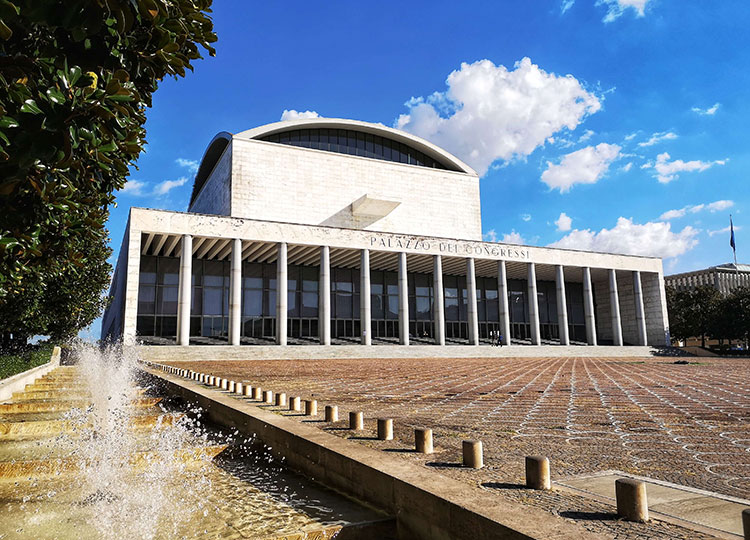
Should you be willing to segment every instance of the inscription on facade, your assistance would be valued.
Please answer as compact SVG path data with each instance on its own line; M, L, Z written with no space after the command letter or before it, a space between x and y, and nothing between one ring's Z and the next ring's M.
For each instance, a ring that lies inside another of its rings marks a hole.
M369 244L372 249L383 248L397 249L412 252L433 253L438 252L445 255L507 259L530 261L530 251L526 248L518 246L507 246L475 242L447 241L428 240L423 238L413 237L390 237L372 235L369 239Z

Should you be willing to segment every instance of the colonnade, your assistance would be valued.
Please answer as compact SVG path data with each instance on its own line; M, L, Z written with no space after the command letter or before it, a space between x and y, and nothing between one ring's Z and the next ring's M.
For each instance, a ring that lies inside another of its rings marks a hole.
M189 345L192 271L192 235L183 235L178 289L177 344ZM241 334L242 266L242 240L233 239L231 251L229 317L229 345L239 345ZM331 283L330 246L320 246L319 299L319 338L322 345L331 345ZM276 344L287 345L287 294L278 294L287 291L287 243L280 241L277 245L276 284ZM362 248L360 260L360 298L361 344L372 345L370 278L370 251ZM445 346L445 308L443 284L442 255L433 255L433 291L434 339L436 344ZM409 345L409 318L407 257L405 252L398 252L398 284L399 298L398 307L400 344ZM479 326L476 289L475 258L467 257L466 265L469 341L470 345L479 345ZM510 344L511 333L506 262L501 260L497 264L499 325L504 344ZM584 314L587 344L597 345L596 319L590 267L582 267ZM531 328L531 341L533 345L541 345L540 323L535 263L527 262L529 324ZM560 345L570 345L568 324L564 272L563 265L555 265L556 294ZM622 325L616 271L608 269L609 296L613 342L619 346L623 345ZM646 345L647 339L644 303L640 272L632 271L638 345Z

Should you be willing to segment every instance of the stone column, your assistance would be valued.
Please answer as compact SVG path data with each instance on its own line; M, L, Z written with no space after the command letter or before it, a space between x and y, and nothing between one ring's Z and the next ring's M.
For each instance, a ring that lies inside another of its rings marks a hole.
M593 346L597 346L597 337L595 319L595 313L593 297L593 289L591 279L590 267L583 267L583 284L584 306L585 323L586 329L587 343Z
M329 246L322 246L321 249L319 290L319 316L318 314L320 343L323 345L331 345L331 283L330 260L330 250Z
M645 312L640 271L635 271L632 273L634 288L634 296L637 328L639 341L638 344L643 346L647 345L647 334Z
M619 300L616 276L616 271L613 269L608 270L609 278L610 305L611 309L613 342L615 346L623 346L621 320L619 304Z
M360 311L361 343L364 345L372 345L371 313L371 290L370 267L370 253L368 249L361 249L360 279Z
M469 342L473 345L479 345L479 335L478 314L476 293L477 289L476 286L475 263L474 258L466 258L467 264L467 287L468 303L467 308L469 336Z
M407 268L407 260L406 253L400 252L398 255L398 278L399 300L399 328L400 344L405 345L409 345L409 316L408 293Z
M442 260L441 255L433 255L433 309L435 332L435 341L437 345L445 345L445 329L444 298Z
M178 345L189 346L190 328L191 303L192 297L192 235L184 235L182 238L182 248L179 277L178 294L177 329L177 341Z
M239 238L232 241L230 281L229 316L229 344L237 346L240 345L241 331L241 326L242 282L242 242Z
M541 338L539 314L537 288L536 280L535 263L527 263L528 296L529 314L531 333L531 341L533 345L541 345Z
M562 265L556 265L556 281L557 303L558 316L559 338L561 345L570 345L567 310L566 293L564 277L564 269Z
M277 258L276 262L277 268L276 291L276 343L279 345L287 345L287 318L288 314L287 255L287 245L284 241L277 244Z
M505 261L498 261L498 297L499 315L500 329L504 344L510 345L511 341L510 312L508 301L508 291L506 265Z

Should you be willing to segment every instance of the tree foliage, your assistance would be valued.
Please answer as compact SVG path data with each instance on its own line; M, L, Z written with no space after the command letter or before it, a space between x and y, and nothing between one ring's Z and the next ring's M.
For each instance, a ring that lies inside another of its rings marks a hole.
M714 288L709 286L702 286L693 290L677 291L671 287L667 288L667 300L671 334L674 339L685 340L692 337L701 337L704 346L706 337L722 340L747 340L750 335L750 288L740 288L733 290L729 295L723 296Z
M200 47L214 55L211 44L217 40L209 17L211 0L0 0L0 314L0 332L19 332L25 323L21 312L41 314L46 290L60 280L69 285L86 274L90 265L105 265L107 257L105 221L116 190L122 188L129 170L145 146L145 112L160 81L166 76L183 77L200 55ZM93 311L70 302L69 319L85 326ZM86 287L77 295L90 307L97 305L101 292ZM100 275L92 283L101 284Z

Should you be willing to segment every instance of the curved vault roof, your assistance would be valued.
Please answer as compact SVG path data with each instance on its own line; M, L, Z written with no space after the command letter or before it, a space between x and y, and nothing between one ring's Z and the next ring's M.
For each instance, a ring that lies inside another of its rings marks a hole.
M455 156L439 147L415 135L379 124L346 119L326 118L306 118L289 121L282 121L261 126L235 134L221 132L215 136L209 144L201 161L194 183L190 201L191 205L224 151L232 139L249 140L257 140L278 133L300 129L333 128L344 129L371 134L399 142L423 153L442 165L448 170L473 175L478 175L472 168Z

